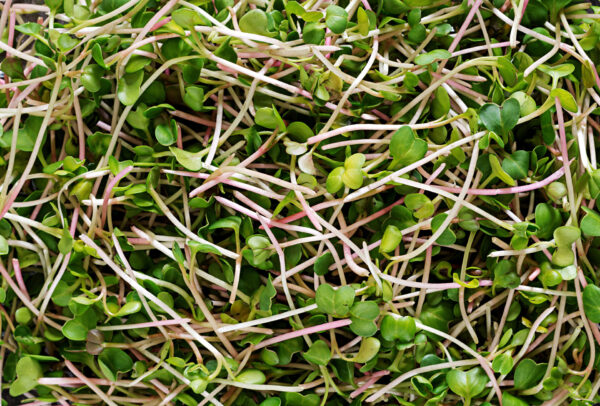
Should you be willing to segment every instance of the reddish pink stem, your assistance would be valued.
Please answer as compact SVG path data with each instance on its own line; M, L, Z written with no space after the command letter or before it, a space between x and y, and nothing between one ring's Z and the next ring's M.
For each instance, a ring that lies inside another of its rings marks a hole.
M8 46L13 47L16 17L16 13L13 11L10 12L9 21L8 42ZM10 55L7 51L7 57L10 57Z
M283 334L269 339L259 343L254 347L254 351L273 344L289 340L301 336L315 333L343 327L351 324L351 319L342 319L322 324Z
M492 196L527 192L539 189L562 177L565 172L564 166L545 179L531 184L524 185L506 188L492 189L468 189L468 195L481 195ZM460 193L461 188L456 187L436 186L439 188L448 192L455 193Z
M379 371L372 374L366 382L357 389L350 394L350 398L354 398L358 396L368 389L374 384L382 377L387 375L391 372L387 370L382 370L384 371Z
M168 17L158 22L150 28L150 31L154 31L169 23L171 21L171 17Z
M13 269L15 274L15 278L20 289L24 294L27 298L28 300L30 299L27 288L24 282L20 266L19 261L16 257L12 259Z
M451 54L455 50L465 33L475 14L481 5L483 0L477 0L470 10L469 13L463 23L456 35L448 50Z
M116 184L130 172L133 168L133 166L128 166L120 171L108 184L105 190L103 198L102 213L99 227L101 230L103 226L106 219L108 206L108 201L110 197L112 190Z

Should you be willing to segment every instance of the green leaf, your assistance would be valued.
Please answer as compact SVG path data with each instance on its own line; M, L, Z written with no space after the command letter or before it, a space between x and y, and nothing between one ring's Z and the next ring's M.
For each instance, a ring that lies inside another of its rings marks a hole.
M302 36L305 43L309 44L320 45L323 41L325 37L325 30L317 23L312 22L306 24L302 33Z
M276 295L277 292L272 283L271 277L269 274L267 282L265 286L260 295L259 304L261 311L270 311L272 304L272 300Z
M359 351L355 357L353 357L352 361L358 363L366 363L375 357L378 353L381 345L379 340L373 337L369 337L362 340L360 346Z
M24 357L19 359L16 365L16 371L17 379L10 384L10 395L13 397L18 397L34 389L39 378L43 377L43 372L40 364L30 357Z
M118 89L117 93L119 100L123 105L128 106L133 105L137 100L139 98L141 86L143 81L143 70L132 73L126 74L121 78L119 80Z
M531 359L528 358L521 361L517 366L514 373L514 389L527 389L532 387L540 381L544 375L547 364L538 364Z
M357 18L359 33L364 36L368 35L369 31L369 19L367 13L364 9L363 7L359 7L357 11Z
M580 229L576 227L572 226L563 226L558 228L553 232L555 243L559 246L565 246L569 247L579 239L581 235Z
M511 97L515 99L519 102L520 106L520 117L526 116L534 112L537 108L535 100L530 96L526 93L522 91L519 91L512 94Z
M437 244L442 245L450 245L455 243L457 238L455 233L451 229L449 224L446 228L436 240ZM441 213L432 218L431 226L432 232L436 232L448 216L446 213Z
M518 150L509 155L503 159L502 166L503 170L512 178L518 180L525 179L528 175L530 156L530 151Z
M553 124L552 117L550 110L546 110L540 117L540 127L542 131L542 136L543 140L546 144L551 145L554 141L556 136Z
M503 375L508 375L512 369L513 365L513 359L510 354L505 352L495 357L492 363L492 368L494 371Z
M337 167L329 173L326 182L326 188L329 193L333 194L340 190L344 184L342 178L345 171L343 167Z
M448 50L442 49L436 49L431 51L424 54L419 54L414 60L415 64L420 65L428 65L440 59L448 59L452 57L452 54Z
M177 133L178 133L176 121L172 119L169 124L162 124L158 125L155 129L155 136L157 140L161 145L165 146L169 146L173 144L177 141Z
M450 371L446 374L446 381L453 392L466 399L470 399L480 394L484 389L489 379L485 373L481 368L477 367L465 372L465 371L454 369Z
M342 181L345 185L351 189L357 189L361 187L363 183L363 178L362 167L365 162L365 155L358 153L352 155L345 160L344 167L344 171L341 177Z
M387 253L394 251L398 247L402 240L402 232L396 226L392 225L388 225L386 228L382 238L379 250L380 252Z
M515 180L511 176L505 172L500 163L496 155L492 154L488 155L492 173L492 174L505 183L510 186L515 186L516 184Z
M379 307L374 301L366 301L364 302L359 302L354 304L350 311L352 324L350 324L350 328L354 333L363 337L369 337L375 334L377 330L377 327L374 321L379 315Z
M329 251L319 257L315 262L314 267L314 271L317 275L322 276L327 274L331 265L335 263L333 256Z
M269 129L273 130L279 128L280 131L285 131L286 127L274 106L272 107L263 107L256 110L255 120L256 124Z
M69 228L64 228L60 239L58 244L59 252L65 255L70 252L73 246L74 239L72 238L68 229ZM2 254L1 243L0 245L0 254Z
M41 33L43 29L42 25L35 23L31 22L27 22L27 23L15 26L15 29L20 32L27 35L37 36Z
M394 341L398 340L403 343L411 342L414 338L416 333L416 324L414 318L410 316L400 316L393 314L387 314L382 320L380 328L382 337L388 341Z
M189 106L192 110L196 111L200 111L203 107L204 97L204 89L200 87L195 86L191 86L185 88L185 94L183 99L187 106Z
M566 110L575 114L578 110L578 106L572 94L566 90L558 88L551 90L550 97L558 98L562 107Z
M355 298L355 292L353 288L347 285L334 290L329 284L321 284L316 292L315 300L319 310L331 315L339 317L342 317L348 314Z
M239 23L240 31L259 35L268 36L273 36L276 34L268 32L268 21L267 14L263 10L256 8L248 11L240 18Z
M57 43L59 49L63 52L66 52L70 50L76 46L81 42L75 38L72 37L68 34L64 33L59 35Z
M329 5L326 10L326 24L329 29L336 34L342 34L346 29L348 21L348 14L345 9L336 5Z
M124 304L114 316L115 317L122 317L133 314L139 312L142 308L142 306L141 302L137 301L128 301L128 302Z
M109 380L116 381L118 378L118 373L125 373L132 369L133 365L133 362L130 356L123 350L110 347L103 350L98 357L98 363L102 372L104 373Z
M2 61L0 64L0 69L4 74L13 79L25 79L24 74L22 62L18 59L14 57L8 57L4 56Z
M567 246L558 246L554 252L552 256L552 263L557 266L564 267L572 265L574 262L575 257L571 247Z
M414 211L414 216L419 219L429 218L434 212L435 209L433 204L430 199L426 195L418 193L412 193L405 196L405 204L408 209Z
M439 86L435 92L435 97L432 102L431 107L432 114L434 118L439 119L437 118L445 117L448 113L450 109L450 98L447 91L443 86Z
M502 104L502 110L497 104L488 103L482 106L479 112L480 119L485 127L489 130L504 137L514 128L517 123L520 116L520 106L519 101L513 98L509 98Z
M85 89L92 93L98 92L101 88L101 81L104 70L101 66L94 64L90 64L85 67L81 76L81 82Z
M306 11L297 1L293 0L289 1L285 4L285 10L288 15L289 16L294 15L303 16L306 12Z
M262 371L255 369L247 369L235 377L235 381L244 383L249 384L258 384L258 385L266 383L266 377Z
M562 224L562 219L560 215L560 211L558 209L547 203L540 203L536 206L535 213L535 223L539 228L535 235L542 239L549 239L553 234L554 230ZM583 229L583 219L582 221L582 231Z
M193 10L186 8L180 8L171 13L173 20L180 26L185 29L192 29L196 25L212 25L210 22L205 20L202 15L198 13Z
M231 47L230 42L231 38L229 36L214 52L215 55L232 63L237 63L237 54L235 50Z
M583 301L585 315L591 322L596 323L600 323L600 288L593 284L588 284L584 289L582 297Z
M587 236L596 237L600 236L600 216L597 212L586 207L582 206L581 208L586 212L586 214L581 221L580 227L582 232Z
M314 136L313 130L307 125L303 122L299 121L291 122L287 127L287 131L290 136L296 141L302 143L306 142L310 137Z
M70 340L75 341L85 341L88 332L88 328L86 326L82 321L76 318L66 322L62 328L63 335Z
M508 392L504 391L502 394L502 398L503 406L529 406L529 403L517 397L512 395Z
M558 18L560 11L570 4L574 0L547 0L547 2L543 5L549 10L550 20L553 24Z
M390 167L404 167L418 161L424 157L428 149L427 142L417 137L411 128L407 126L403 126L393 134L390 144L390 153L394 159Z
M202 153L194 153L190 152L174 147L170 147L169 149L176 159L178 163L186 169L192 171L199 171L202 167Z
M331 351L328 345L322 340L318 340L314 342L304 354L302 354L305 359L310 362L317 365L326 366L331 358Z
M242 222L241 218L236 216L231 216L223 218L216 221L210 225L209 230L224 229L233 229L236 233L239 232L239 229Z
M0 255L5 255L9 253L9 247L8 242L4 236L0 235Z
M560 78L570 75L576 68L571 64L564 64L553 66L546 65L542 63L537 69L549 75L556 81Z
M516 265L512 261L508 260L502 260L495 265L493 269L494 271L494 284L503 288L509 288L514 289L520 285L520 279L517 273L516 269Z

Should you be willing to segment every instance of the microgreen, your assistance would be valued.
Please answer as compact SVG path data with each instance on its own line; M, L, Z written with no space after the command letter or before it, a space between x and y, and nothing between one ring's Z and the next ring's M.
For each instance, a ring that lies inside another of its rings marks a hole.
M303 406L361 404L517 406L600 403L600 278L600 210L600 174L595 143L599 132L600 7L580 0L443 0L321 1L44 0L0 4L0 240L0 381L5 403L131 405L135 404Z

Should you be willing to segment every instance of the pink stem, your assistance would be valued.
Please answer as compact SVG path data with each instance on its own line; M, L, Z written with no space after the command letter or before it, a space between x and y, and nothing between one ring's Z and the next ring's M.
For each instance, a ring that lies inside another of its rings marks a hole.
M28 299L30 299L27 288L24 282L20 266L19 261L16 257L12 259L13 269L15 274L15 278L20 289L27 298Z
M490 48L502 48L507 47L511 44L509 43L511 42L507 41L505 42L501 42L487 45L483 45L465 49L453 52L451 57L467 54L484 50L488 50Z
M468 189L468 195L480 195L491 196L507 194L521 193L539 189L562 177L565 172L564 166L545 179L531 184L524 185L506 188L492 189ZM439 188L448 192L455 193L459 193L462 189L456 187L436 186Z
M540 273L540 268L537 268L529 275L528 279L531 281L535 280Z
M358 396L368 389L374 384L382 377L389 374L391 372L387 370L382 370L384 371L379 371L372 374L366 382L357 389L350 394L350 398L354 398Z
M168 17L160 21L153 25L150 29L150 31L154 31L169 23L171 21L171 17Z
M8 46L13 47L14 39L14 37L16 14L14 11L11 11L9 17L9 21L8 42ZM11 56L7 51L7 57Z
M350 325L352 320L348 319L342 319L322 324L315 326L310 327L273 337L260 343L254 347L254 351L273 344L289 340L301 336L334 329Z
M115 185L130 172L133 168L133 166L128 166L120 171L108 184L105 190L103 198L102 213L99 228L102 229L107 215L108 201L110 197L111 192Z
M454 52L460 41L464 35L475 14L481 5L483 0L477 0L470 10L469 13L463 23L456 35L448 50L450 53Z

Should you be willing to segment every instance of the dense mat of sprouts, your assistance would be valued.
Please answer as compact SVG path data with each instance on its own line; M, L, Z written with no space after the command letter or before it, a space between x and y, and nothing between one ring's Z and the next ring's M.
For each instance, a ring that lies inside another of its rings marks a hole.
M600 8L575 0L232 0L46 0L44 6L5 0L0 6L0 174L1 372L2 400L32 404L179 405L335 405L371 403L410 405L460 404L581 405L599 401L600 295L600 214L594 208L600 189L595 142L599 132Z

